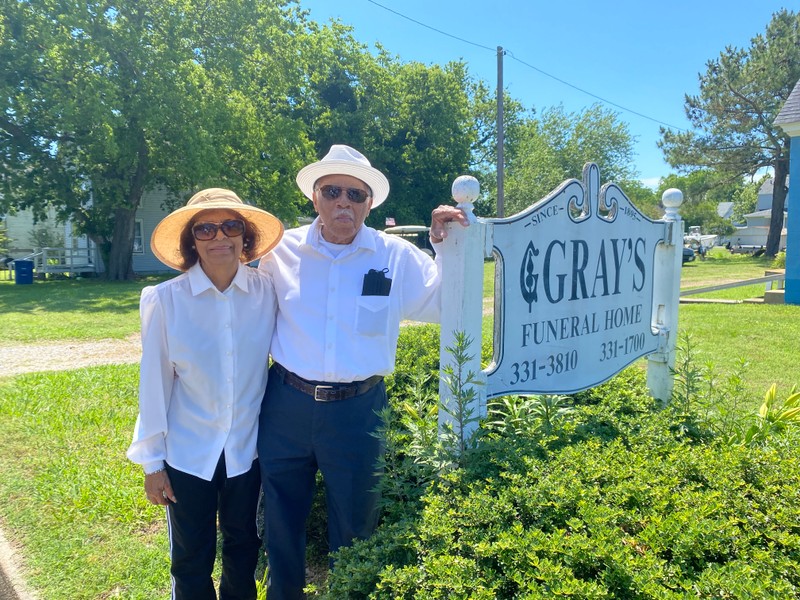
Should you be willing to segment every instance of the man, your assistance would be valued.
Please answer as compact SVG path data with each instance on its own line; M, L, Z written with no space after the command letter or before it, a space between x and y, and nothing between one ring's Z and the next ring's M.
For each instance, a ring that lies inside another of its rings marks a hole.
M269 565L269 600L303 599L305 571L305 524L313 498L317 468L323 473L327 497L329 545L331 552L371 535L377 523L376 462L384 446L372 434L380 423L377 414L387 403L383 377L393 371L400 320L438 321L440 309L438 264L412 244L363 225L371 209L385 201L389 192L389 180L355 149L335 144L323 159L301 169L296 178L299 187L312 202L319 217L310 225L287 231L282 241L259 266L272 276L279 307L271 349L273 361L260 415L258 445L265 502L265 528ZM431 240L435 245L445 238L445 224L452 220L468 226L467 217L456 207L440 206L432 212Z

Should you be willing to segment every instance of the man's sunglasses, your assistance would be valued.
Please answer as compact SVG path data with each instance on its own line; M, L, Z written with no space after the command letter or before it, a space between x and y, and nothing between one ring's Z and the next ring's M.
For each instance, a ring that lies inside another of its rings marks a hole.
M330 185L325 185L318 188L324 197L330 200L337 200L343 192L345 192L348 200L355 203L363 203L370 195L367 191L357 188L344 188L340 186Z
M217 232L221 229L224 235L230 238L242 236L245 230L245 224L243 220L235 219L231 219L220 223L204 222L197 223L192 226L192 232L195 239L202 241L208 241L213 239L217 236Z

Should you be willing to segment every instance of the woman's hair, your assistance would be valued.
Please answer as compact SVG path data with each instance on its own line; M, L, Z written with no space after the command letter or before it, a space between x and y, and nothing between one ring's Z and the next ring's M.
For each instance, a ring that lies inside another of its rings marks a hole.
M195 247L195 240L192 231L193 226L197 223L202 221L201 217L202 211L194 216L186 225L180 235L180 252L182 259L180 267L184 272L197 263L199 259L199 255ZM256 226L245 217L235 211L231 211L235 216L230 218L241 219L245 224L245 231L243 235L243 249L239 260L244 263L248 263L255 259L255 248L259 246L260 234Z

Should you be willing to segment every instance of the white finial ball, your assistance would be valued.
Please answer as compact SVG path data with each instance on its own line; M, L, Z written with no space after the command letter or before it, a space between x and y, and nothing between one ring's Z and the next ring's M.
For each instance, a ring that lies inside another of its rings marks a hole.
M678 208L682 204L683 200L683 193L679 189L673 188L669 188L663 192L662 197L662 203L665 208Z
M476 177L463 175L456 178L452 185L452 198L458 203L472 203L478 198L480 191L480 185Z

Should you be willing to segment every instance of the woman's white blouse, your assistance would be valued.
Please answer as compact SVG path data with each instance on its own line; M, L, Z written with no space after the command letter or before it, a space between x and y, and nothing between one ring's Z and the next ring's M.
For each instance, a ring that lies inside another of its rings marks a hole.
M224 292L217 291L198 263L181 276L142 290L140 306L142 345L139 396L139 415L127 456L133 462L142 464L146 473L161 468L165 460L174 468L206 480L211 480L220 456L224 450L228 478L247 472L256 456L256 437L261 401L266 387L269 349L276 319L276 299L270 279L259 270L241 265L230 287Z

